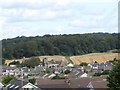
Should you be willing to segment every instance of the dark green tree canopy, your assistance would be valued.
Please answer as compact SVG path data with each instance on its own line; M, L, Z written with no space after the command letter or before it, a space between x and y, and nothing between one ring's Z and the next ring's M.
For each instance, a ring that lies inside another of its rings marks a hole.
M29 79L29 82L33 84L35 84L36 80L35 78L31 78L33 79Z
M69 71L68 69L64 71L64 74L69 74L70 73L70 69Z
M58 35L48 35L32 37L25 37L25 36L13 38L14 39L3 39L2 42L2 50L3 58L6 59L10 59L19 58L35 56L48 55L64 55L68 56L73 55L78 55L90 53L97 52L105 52L109 50L118 49L118 33L109 34L109 33L90 33L86 34L80 34Z
M31 66L32 68L40 64L41 62L39 58L36 58L32 57L27 60L24 60L21 65L22 66L26 66L30 68Z
M16 77L12 75L7 75L9 76L4 76L2 79L2 83L5 85L9 83L11 81L16 79Z
M79 64L81 65L79 66L87 66L89 64L85 62L83 62Z
M120 60L119 60L115 62L114 63L113 68L110 72L109 77L107 79L109 83L108 86L113 90L120 90Z

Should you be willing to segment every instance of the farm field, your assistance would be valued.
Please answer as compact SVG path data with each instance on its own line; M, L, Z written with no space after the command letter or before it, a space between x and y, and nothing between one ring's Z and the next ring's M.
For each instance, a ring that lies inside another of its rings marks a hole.
M96 61L100 63L103 62L110 61L108 60L113 60L115 58L119 58L118 55L118 53L92 53L90 54L83 55L75 56L71 56L70 58L74 64L78 65L82 62L91 63Z
M96 61L99 62L105 62L111 60L115 59L113 58L118 58L118 53L90 53L92 54L88 54L76 56L71 56L70 58L73 63L73 64L78 65L82 62L91 63ZM56 56L36 56L36 58L40 58L41 61L43 58L47 58L49 61L52 60L61 60L66 61L67 60L66 56L54 55ZM8 64L12 62L15 60L5 60L5 64L10 65ZM17 59L14 61L19 61L20 63L25 59ZM28 59L27 57L26 59Z
M41 59L39 60L43 60L45 58L49 59L48 60L48 61L53 60L59 60L66 61L66 57L64 56L60 56L54 55L56 56L37 56Z
M41 62L45 57L46 59L47 57L48 61L53 60L61 60L66 61L66 57L64 56L54 55L56 56L35 56L35 58L40 58ZM10 65L8 64L14 61L19 61L21 63L25 60L23 59L16 59L14 60L5 60L5 64ZM28 59L30 58L26 58L24 59Z

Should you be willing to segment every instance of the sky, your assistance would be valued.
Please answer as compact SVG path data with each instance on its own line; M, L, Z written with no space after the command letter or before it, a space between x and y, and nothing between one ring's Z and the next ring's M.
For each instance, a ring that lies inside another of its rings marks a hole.
M41 36L47 34L55 35L56 34L78 34L87 33L100 32L117 33L118 31L118 0L0 0L0 39L2 39L13 38L19 36Z

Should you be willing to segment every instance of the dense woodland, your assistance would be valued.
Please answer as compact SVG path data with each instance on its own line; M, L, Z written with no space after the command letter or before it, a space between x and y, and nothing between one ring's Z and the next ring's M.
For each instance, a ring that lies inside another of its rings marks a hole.
M118 37L118 33L111 33L113 34L105 33L91 33L87 34L73 34L65 35L67 34L61 35L48 35L32 37L27 37L23 36L10 39L4 39L2 40L2 44L3 58L6 59L11 59L27 57L35 56L46 55L63 55L68 56L75 55L79 55L96 52L105 52L109 50L118 49L118 42L119 38Z

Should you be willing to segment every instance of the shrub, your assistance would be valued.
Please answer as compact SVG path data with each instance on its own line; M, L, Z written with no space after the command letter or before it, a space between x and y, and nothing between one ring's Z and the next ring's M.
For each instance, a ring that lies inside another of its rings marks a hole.
M66 70L65 69L64 74L69 74L70 72L70 70Z
M36 80L35 78L31 78L33 79L29 79L29 82L33 84L35 84Z
M2 80L3 85L4 84L7 84L11 81L16 79L16 77L12 75L7 75L9 76L4 76Z
M87 66L89 64L85 62L83 62L79 64L81 65L79 66Z
M65 79L65 77L61 77L57 75L52 78L53 79Z

